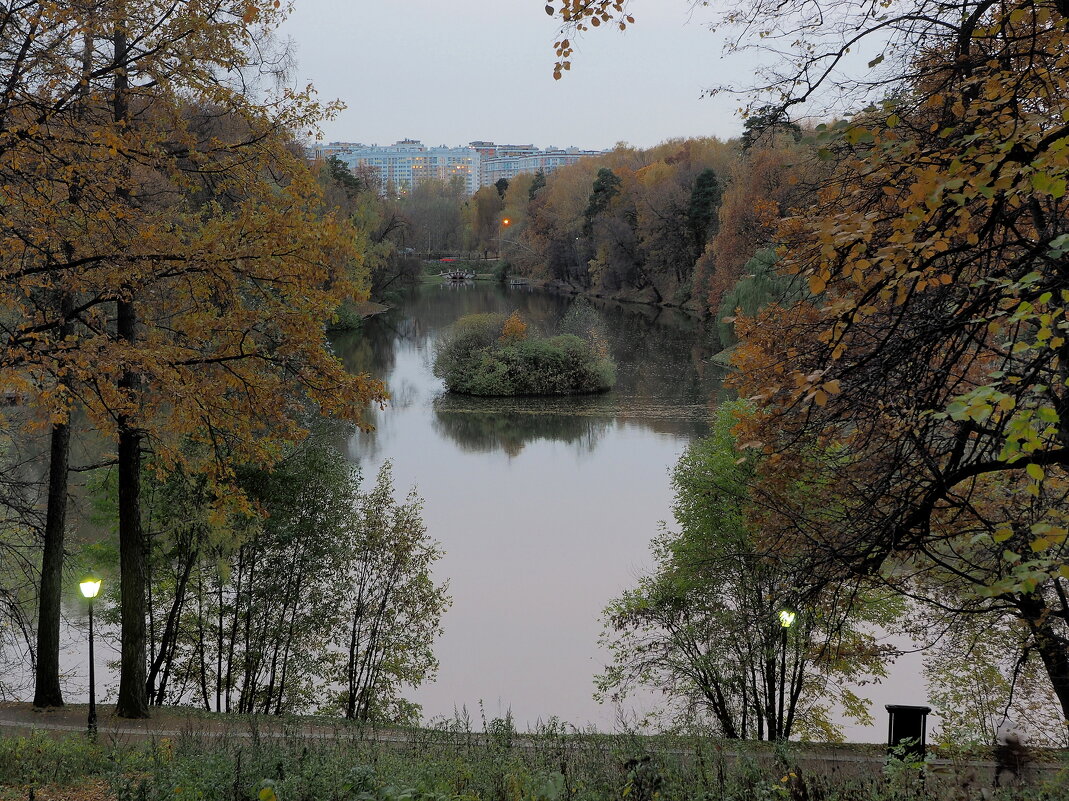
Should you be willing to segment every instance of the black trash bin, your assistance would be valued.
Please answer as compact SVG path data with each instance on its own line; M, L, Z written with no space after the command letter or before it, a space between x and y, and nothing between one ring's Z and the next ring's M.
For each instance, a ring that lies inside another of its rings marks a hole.
M926 746L926 717L932 711L930 706L886 705L885 707L889 714L888 751L898 748L907 740L911 741L902 754L902 758L911 761L921 761L925 758Z

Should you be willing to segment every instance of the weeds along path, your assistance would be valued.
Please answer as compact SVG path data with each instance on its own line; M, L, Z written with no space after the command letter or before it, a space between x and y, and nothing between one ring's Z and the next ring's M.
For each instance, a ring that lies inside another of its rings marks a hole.
M477 732L467 728L401 728L369 725L322 717L227 715L173 707L153 708L153 718L132 720L115 717L112 705L98 705L98 736L106 742L118 746L167 738L220 742L236 740L258 741L343 743L347 741L381 745L414 754L451 753L468 757L509 752L525 759L556 764L577 760L619 766L639 758L677 765L681 769L709 768L710 760L731 768L750 766L762 771L800 768L807 775L859 778L880 774L886 765L886 749L878 744L787 743L786 749L767 742L728 743L707 738L594 733L581 731L532 734L509 732ZM40 710L27 703L0 702L0 737L27 736L35 732L61 737L87 730L87 705L72 705L57 709ZM952 783L959 780L983 783L995 774L996 764L985 749L951 755L932 751L927 766L928 776ZM1032 752L1025 771L1027 783L1048 783L1069 776L1069 750L1039 749Z

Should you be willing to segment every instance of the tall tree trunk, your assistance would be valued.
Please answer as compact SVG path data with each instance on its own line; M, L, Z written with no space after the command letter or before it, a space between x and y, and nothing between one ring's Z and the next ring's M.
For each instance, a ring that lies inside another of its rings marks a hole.
M128 414L118 414L118 466L121 648L120 653L120 674L116 713L123 718L144 718L150 716L146 685L146 667L147 562L140 516L140 474L142 433ZM128 50L124 9L120 0L113 37L115 63L113 90L113 119L121 134L129 130L129 81L125 66ZM116 337L131 346L136 342L137 314L130 286L126 286L117 303ZM135 401L140 385L140 376L128 367L118 383L127 401ZM123 177L116 192L120 200L129 202L131 193Z
M198 555L191 547L182 568L182 572L178 579L174 598L166 619L164 630L160 638L159 649L153 660L148 673L146 691L151 703L158 706L163 704L164 678L156 687L157 679L169 671L178 638L179 622L183 611L189 578ZM191 531L190 540L195 536Z
M205 619L204 609L203 566L197 571L198 585L197 600L198 604L197 621L199 668L199 683L205 711L211 711L209 698L207 681ZM218 710L218 693L217 695L217 712Z
M1017 596L1017 604L1028 626L1037 650L1041 658L1055 694L1060 704L1064 721L1069 722L1069 641L1055 630L1054 625L1056 620L1042 595L1034 593Z
M281 715L283 711L283 701L285 693L288 670L294 637L295 627L296 612L291 619L287 634L287 637L283 651L281 672L276 694L274 714Z
M252 706L259 665L262 654L253 654L253 635L252 628L254 615L257 611L256 606L259 602L255 595L257 562L255 551L250 556L249 572L247 579L247 605L244 619L243 636L244 658L242 684L238 699L237 713L247 713L252 711ZM256 646L258 651L262 650L262 636Z
M241 546L238 551L238 563L232 615L232 620L227 647L226 676L224 685L225 693L225 711L229 713L232 707L232 691L234 684L234 663L239 631L239 612L242 603L243 579L245 547ZM220 609L222 609L222 589L220 589ZM251 613L246 609L246 621ZM220 613L220 621L222 621L222 613Z
M767 739L772 740L776 739L778 731L776 715L776 671L777 673L775 646L768 643L776 641L775 635L770 635L766 641L765 647L766 651L764 659L765 708Z
M353 613L353 621L351 629L347 669L347 676L348 690L345 717L351 720L355 718L356 694L356 661L360 615L360 604Z
M50 457L38 619L34 707L53 707L64 706L59 680L59 637L61 606L62 579L69 471L70 429L69 422L54 423L50 435ZM87 15L87 29L84 35L81 71L83 86L75 112L78 119L82 118L82 104L89 88L88 76L91 72L94 36L90 10ZM69 321L73 304L70 292L60 291L62 322L58 334L60 343L71 335L73 327ZM76 177L69 189L71 207L77 207L81 194L81 180ZM64 242L68 263L74 259L73 243Z
M68 475L70 440L70 428L68 423L54 423L50 437L50 456L47 505L42 562L38 617L34 707L53 707L64 706L59 678L59 638L65 527L68 487Z
M139 502L141 434L125 420L120 420L118 454L119 494L120 618L121 627L120 676L116 713L121 717L140 718L149 717L147 689L146 611L146 557L141 527ZM120 311L120 330L124 318L132 322L134 315Z

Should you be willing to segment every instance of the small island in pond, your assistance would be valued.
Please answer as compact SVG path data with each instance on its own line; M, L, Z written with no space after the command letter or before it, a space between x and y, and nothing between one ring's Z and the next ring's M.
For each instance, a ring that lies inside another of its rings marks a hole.
M437 347L433 374L443 379L451 391L473 395L492 396L579 394L607 391L615 385L615 364L609 356L604 341L595 336L585 338L568 333L545 337L532 335L517 311L507 318L504 314L476 314L459 318Z

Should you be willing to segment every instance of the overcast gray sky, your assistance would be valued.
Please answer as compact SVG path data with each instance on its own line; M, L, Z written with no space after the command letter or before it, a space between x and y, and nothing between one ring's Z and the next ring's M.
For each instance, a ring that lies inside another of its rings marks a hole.
M698 17L692 18L687 0L652 0L633 6L637 24L625 32L598 29L580 39L571 72L558 82L552 78L557 23L545 13L543 0L407 0L403 2L356 0L294 0L294 12L281 32L296 45L297 79L314 83L322 100L341 99L349 108L324 128L324 140L388 144L409 136L430 145L457 145L476 140L603 149L622 141L644 148L672 138L704 136L733 137L741 133L740 100L731 96L701 97L704 89L730 80L747 81L742 59L722 60L720 39Z

